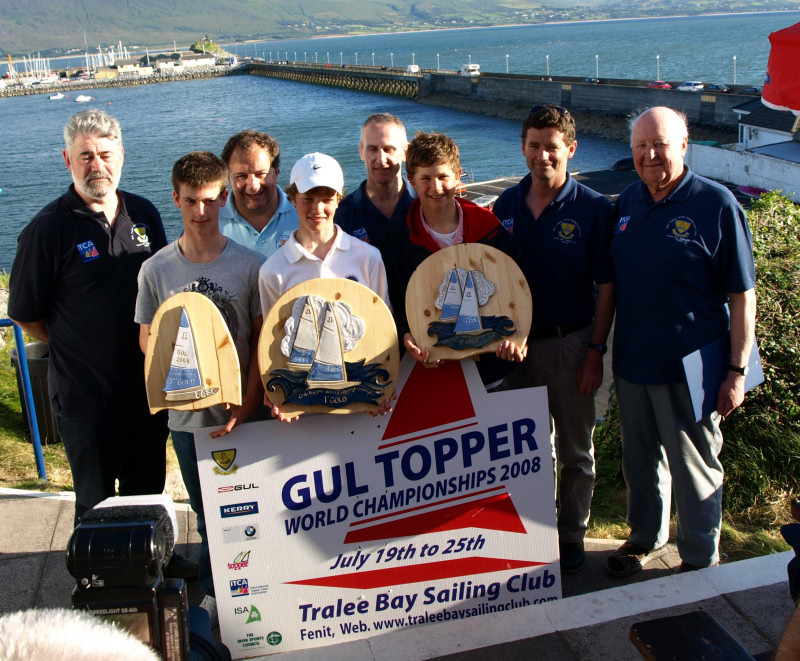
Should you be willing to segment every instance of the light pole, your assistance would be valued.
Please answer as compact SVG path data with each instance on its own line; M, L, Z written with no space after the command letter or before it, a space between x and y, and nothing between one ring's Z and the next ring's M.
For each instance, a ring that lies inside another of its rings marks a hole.
M471 64L471 54L468 54L468 62L470 66Z
M356 50L355 55L355 63L357 67L358 65L358 53Z
M550 78L550 69L549 58L549 54L547 54L546 57L546 63L547 73L547 77Z
M416 64L415 63L415 54L416 53L412 52L412 65Z
M327 64L330 65L330 56L329 52L326 52L327 60Z
M394 68L393 59L393 52L390 53L391 61L391 66L392 70Z
M441 54L437 53L437 71L441 70L440 69L440 55Z
M294 58L293 62L297 62L297 53L295 50L294 54Z
M304 51L304 63L308 62L307 61L307 51Z
M269 54L269 60L271 63L272 59L272 51L270 51Z
M315 63L318 64L318 53L319 52L315 51Z
M343 54L344 53L340 52L340 67L343 66Z
M506 61L506 72L508 75L509 71L509 54L507 54L505 55Z
M376 53L372 52L372 65L374 68L375 64L375 54Z
M737 57L735 54L733 57L733 64L734 70L733 79L733 83L735 86L737 77L736 73L736 69Z
M285 56L284 60L287 61L288 61L288 52L285 51Z
M661 80L660 75L660 54L657 54L657 75L656 80L659 81Z
M596 54L596 79L599 79L599 54Z

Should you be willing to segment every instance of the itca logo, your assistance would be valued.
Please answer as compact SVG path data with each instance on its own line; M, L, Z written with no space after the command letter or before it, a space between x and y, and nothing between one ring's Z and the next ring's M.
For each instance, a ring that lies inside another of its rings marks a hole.
M248 567L249 563L250 550L246 551L243 551L238 554L232 563L228 563L228 568L234 570L239 570Z
M248 596L250 594L249 590L248 579L234 579L229 582L231 596L234 597Z

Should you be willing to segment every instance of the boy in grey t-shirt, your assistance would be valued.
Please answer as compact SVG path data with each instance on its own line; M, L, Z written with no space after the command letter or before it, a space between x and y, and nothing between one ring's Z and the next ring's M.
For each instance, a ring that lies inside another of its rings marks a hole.
M139 290L136 304L135 321L140 324L140 347L146 352L151 322L159 305L178 292L197 291L212 300L225 318L237 349L244 382L242 405L228 407L220 405L197 411L169 411L169 426L192 508L197 515L197 526L201 539L199 579L208 594L201 605L212 613L216 610L193 430L218 425L222 428L211 433L212 437L222 436L249 418L263 402L263 389L257 364L257 345L262 322L258 289L258 271L265 257L226 238L219 230L219 212L226 200L227 166L211 152L191 152L176 162L172 172L174 205L181 210L184 226L181 237L144 262L138 276Z

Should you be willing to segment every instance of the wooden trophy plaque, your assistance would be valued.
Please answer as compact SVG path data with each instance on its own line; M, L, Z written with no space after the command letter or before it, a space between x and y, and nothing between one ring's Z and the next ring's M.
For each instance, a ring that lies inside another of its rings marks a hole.
M513 260L498 249L478 243L470 243L451 246L436 252L419 265L410 278L406 292L406 312L411 333L417 346L422 350L429 348L431 361L438 359L456 360L482 353L494 353L499 344L508 339L521 347L525 347L532 320L532 301L529 286L521 270Z
M312 412L321 413L348 413L379 410L384 401L394 393L399 362L399 352L396 329L390 310L376 293L357 282L340 278L325 278L306 281L285 292L272 308L264 321L259 343L258 357L261 375L267 395L272 403L280 407L283 415Z
M146 390L151 414L166 408L180 410L198 410L224 403L241 406L242 395L239 359L233 339L222 315L214 303L204 295L194 292L184 292L173 295L160 305L152 321L145 359Z

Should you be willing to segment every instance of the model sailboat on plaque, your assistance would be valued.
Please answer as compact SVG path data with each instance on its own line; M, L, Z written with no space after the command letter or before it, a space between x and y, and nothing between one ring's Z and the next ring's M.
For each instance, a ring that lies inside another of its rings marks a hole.
M197 356L197 349L191 324L185 308L181 308L181 318L164 389L166 401L196 400L214 394L220 389L216 388L205 388Z
M309 388L324 388L338 390L358 385L361 381L348 381L345 366L341 335L338 322L330 303L326 303L323 323L319 336L319 340L309 373L307 383Z
M288 365L291 369L297 369L307 371L311 369L318 342L319 335L316 316L310 298L306 295L302 312L298 322L296 334L291 350Z

